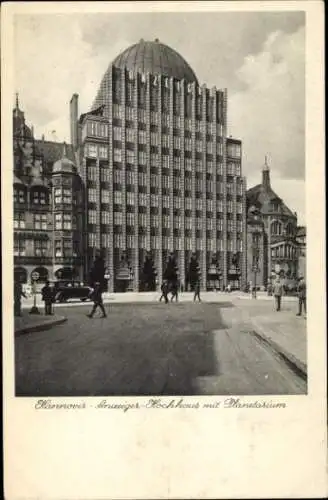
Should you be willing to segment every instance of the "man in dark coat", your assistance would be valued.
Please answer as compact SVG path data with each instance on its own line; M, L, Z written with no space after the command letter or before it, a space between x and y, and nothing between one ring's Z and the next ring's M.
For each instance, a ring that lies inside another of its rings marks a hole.
M178 299L178 292L179 286L178 281L173 281L171 285L171 290L170 290L172 294L171 299L171 303L174 299L174 297L177 303Z
M280 311L281 309L281 300L283 293L283 286L281 282L279 277L278 276L274 284L273 290L273 294L275 298L276 307L276 311Z
M299 310L297 314L297 316L301 316L302 314L302 308L304 305L304 312L306 315L306 283L303 277L302 276L299 280L297 291L298 291L299 306Z
M164 280L161 286L161 288L162 294L159 300L161 302L164 297L165 303L168 303L168 291L169 293L168 282L165 280Z
M200 284L199 280L198 280L195 285L194 290L194 303L196 300L197 297L198 299L198 301L201 302L200 293Z
M90 314L86 315L90 318L92 318L98 306L102 312L102 318L107 317L104 307L102 297L102 290L101 286L99 282L96 282L93 290L90 295L90 297L93 301L94 303L93 308Z
M50 285L49 281L48 280L45 285L41 290L42 298L45 304L45 315L52 315L53 291Z
M21 297L27 298L26 294L23 292L22 285L18 280L14 280L14 316L21 316Z

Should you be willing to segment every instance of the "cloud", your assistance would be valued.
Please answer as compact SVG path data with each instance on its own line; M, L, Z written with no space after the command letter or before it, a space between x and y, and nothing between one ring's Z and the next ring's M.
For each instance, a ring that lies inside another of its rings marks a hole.
M305 161L305 97L304 28L302 27L293 33L284 33L280 31L276 31L269 34L260 52L246 56L241 66L237 71L237 76L244 85L245 90L230 95L228 105L229 133L242 139L244 154L244 173L248 176L261 169L266 153L269 156L272 170L280 177L287 179L304 179Z
M96 53L90 44L83 39L83 33L78 19L71 15L57 15L53 16L20 16L16 23L15 64L16 89L20 95L21 106L24 110L28 122L34 124L37 137L44 133L47 138L52 130L56 130L57 138L69 140L69 101L73 93L77 92L80 96L80 112L86 111L90 106L94 98L103 75L111 59L111 54L116 55L122 44L112 44L109 51Z

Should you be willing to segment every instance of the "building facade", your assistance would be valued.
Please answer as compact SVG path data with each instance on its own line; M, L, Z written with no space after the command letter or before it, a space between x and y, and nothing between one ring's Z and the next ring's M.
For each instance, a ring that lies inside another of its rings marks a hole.
M142 40L118 56L107 69L90 112L78 117L78 95L73 95L71 102L71 141L78 158L80 176L85 186L85 273L89 269L97 249L101 249L104 253L110 277L109 287L112 292L119 286L117 277L124 266L130 271L130 289L140 289L145 262L151 258L154 265L157 283L161 282L168 257L173 253L177 261L180 283L188 288L188 268L192 255L196 256L200 265L202 289L208 288L209 268L215 266L221 288L229 283L238 288L246 278L246 259L244 250L246 245L246 195L241 163L241 142L227 136L227 91L200 85L193 71L180 55L159 41L147 42Z
M306 278L306 227L304 226L300 226L297 228L296 237L296 241L298 244L298 272L299 276Z
M253 282L255 265L258 254L259 258L257 269L259 287L266 287L277 274L287 279L296 279L298 275L299 247L296 239L297 231L297 214L289 209L283 201L272 189L270 178L270 170L266 160L262 172L262 183L251 188L247 192L247 266L248 280Z
M17 95L15 108L13 112L13 152L14 156L13 199L14 253L14 277L24 283L31 283L31 274L36 270L39 274L39 284L43 283L49 279L78 277L82 280L83 274L82 257L83 253L81 236L82 232L83 188L75 165L72 160L73 154L72 149L65 144L35 139L32 127L28 127L25 121L24 111L20 110Z
M202 290L211 287L222 288L228 285L238 289L246 283L246 185L242 173L242 142L227 135L227 89L210 88L199 84L195 74L185 60L174 50L158 41L148 42L142 40L122 53L108 66L90 111L79 115L77 94L73 95L70 104L71 145L35 140L17 103L14 113L15 198L14 202L15 234L15 267L26 269L22 272L27 280L35 267L44 267L43 276L58 277L71 274L82 279L87 279L96 256L100 253L105 260L109 291L153 289L161 284L168 260L173 255L178 269L179 280L184 289L188 288L188 270L192 258L199 267ZM43 201L36 206L33 192L35 182ZM36 243L41 234L43 243Z

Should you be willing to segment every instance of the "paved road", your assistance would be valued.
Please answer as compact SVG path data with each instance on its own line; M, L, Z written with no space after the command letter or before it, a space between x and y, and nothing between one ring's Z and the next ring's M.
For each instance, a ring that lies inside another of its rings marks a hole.
M115 304L108 306L109 314L107 319L95 318L91 320L85 317L91 306L61 308L61 313L69 317L67 322L48 331L29 334L15 339L16 374L16 395L45 396L171 395L189 395L198 394L227 395L306 394L306 386L279 357L252 334L250 326L243 322L241 309L226 301L219 304L196 303L150 304Z

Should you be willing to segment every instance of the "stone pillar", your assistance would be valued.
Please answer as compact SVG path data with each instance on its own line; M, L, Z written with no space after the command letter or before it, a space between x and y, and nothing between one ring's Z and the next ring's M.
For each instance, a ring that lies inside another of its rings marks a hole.
M158 152L159 150L158 159L158 165L157 163L158 171L159 186L158 197L158 211L159 249L158 276L159 284L161 284L163 279L163 237L162 233L163 229L162 224L162 205L163 207L162 198L162 156L161 152L162 150L162 94L161 79L159 76L157 79L158 93L158 109L157 113L158 117Z
M206 139L207 131L207 90L205 86L203 86L202 93L202 112L203 124L204 128L202 140L202 175L201 177L203 186L202 199L202 243L200 264L201 272L201 288L206 291L207 275L207 249L206 226L206 172L207 168L206 159L207 143Z
M108 284L108 291L112 293L114 290L115 275L114 270L114 258L113 254L114 246L113 231L114 227L113 222L113 152L113 102L112 79L112 71L111 71L107 86L107 92L109 106L108 109L108 149L109 189L109 230L107 244L108 244L107 255L107 265L110 276Z
M146 175L147 179L147 190L146 197L147 195L146 215L147 221L146 232L146 248L148 252L151 248L151 230L150 201L150 176L151 178L150 169L150 146L151 142L150 133L150 83L150 76L148 72L146 79L146 93L145 97L146 101L146 153L147 171Z
M179 82L180 102L180 153L181 155L179 160L180 162L180 185L181 197L180 201L181 205L180 211L181 215L181 225L180 229L181 233L181 240L180 279L184 287L186 286L185 263L185 187L184 164L184 116L185 112L184 91L185 93L184 81ZM194 169L194 162L193 164L193 171Z
M247 261L248 257L247 252L248 251L247 244L247 234L248 230L247 225L247 219L246 196L246 189L247 191L246 177L241 178L242 198L242 231L243 229L242 236L242 253L241 258L242 264L241 262L242 270L241 268L242 278L242 286L246 286L249 279L247 275Z
M134 152L134 222L133 253L133 262L134 280L133 287L134 291L139 291L139 217L138 182L139 184L138 175L138 132L139 132L137 111L138 109L138 90L139 92L138 77L136 80L134 91L134 107L135 113L133 123L134 121L134 130L135 140L136 144Z
M169 224L170 228L169 235L169 247L170 251L177 251L177 246L175 241L174 230L174 207L173 184L173 87L174 83L173 78L167 79L169 78L165 77L165 85L168 85L170 94L169 97L169 161Z
M266 272L266 278L267 282L270 278L271 276L272 263L271 252L271 216L269 215L267 219L267 262L268 264Z
M227 286L228 271L227 252L227 89L224 89L223 94L223 100L222 104L223 108L223 147L223 253L224 257L223 270L223 285Z

